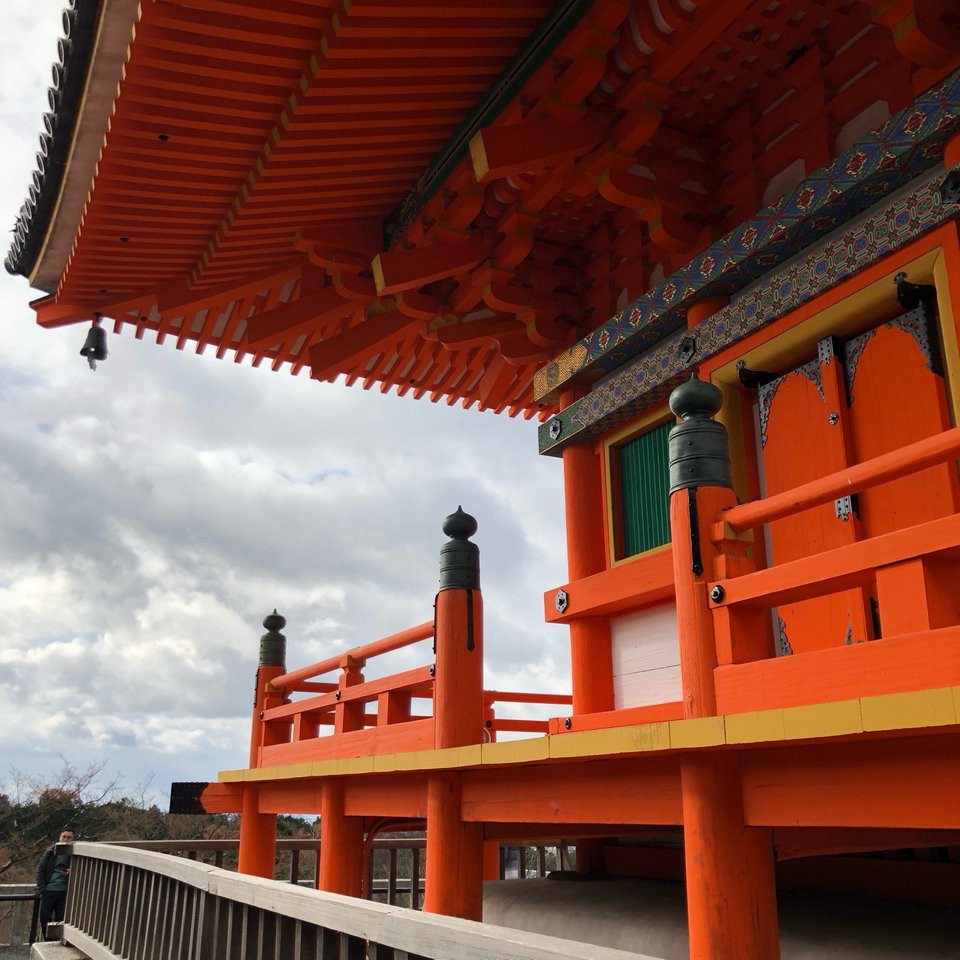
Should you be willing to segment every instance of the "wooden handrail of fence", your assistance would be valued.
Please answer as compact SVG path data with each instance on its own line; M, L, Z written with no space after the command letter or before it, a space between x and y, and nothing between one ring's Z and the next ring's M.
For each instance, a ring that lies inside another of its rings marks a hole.
M88 843L73 844L73 858L63 939L95 960L113 960L134 956L148 960L172 957L186 960L237 960L242 958L316 960L331 958L386 960L406 956L443 960L656 960L633 953L375 903L298 887L276 881L230 873L211 866L150 851Z
M432 637L434 632L434 624L432 620L383 638L348 650L315 663L284 674L271 681L271 685L277 690L291 691L299 682L311 680L350 663L358 665L376 656L391 652Z
M960 455L960 428L953 428L943 432L764 499L731 507L719 516L713 536L718 541L724 539L724 528L728 527L736 532L742 532L821 504L877 486L939 464Z

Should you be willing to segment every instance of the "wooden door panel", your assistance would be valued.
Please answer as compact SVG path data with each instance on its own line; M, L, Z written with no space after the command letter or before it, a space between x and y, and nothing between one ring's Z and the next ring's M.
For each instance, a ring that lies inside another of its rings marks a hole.
M763 465L768 495L776 494L848 466L845 438L842 371L831 349L821 351L821 356L760 389ZM778 645L780 654L796 653L869 639L863 592L857 589L781 607L778 612L780 618ZM834 504L827 504L771 523L769 532L773 563L782 563L852 543L857 539L856 518L839 519Z
M930 308L922 306L847 342L845 353L850 429L855 460L863 461L951 428L945 385L937 361L938 353ZM913 475L863 492L860 496L860 512L865 536L870 537L955 513L960 503L956 467L951 463L926 469Z

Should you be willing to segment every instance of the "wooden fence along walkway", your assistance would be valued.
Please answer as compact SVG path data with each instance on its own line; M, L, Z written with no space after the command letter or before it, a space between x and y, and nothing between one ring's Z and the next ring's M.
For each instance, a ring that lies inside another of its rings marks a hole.
M422 837L378 838L370 842L369 887L365 892L367 899L421 909L424 884L423 870L426 838ZM574 845L563 840L553 842L515 843L500 848L499 879L509 879L508 850L517 850L516 878L545 877L548 871L548 851L552 851L556 869L570 869L575 861ZM208 862L219 868L225 867L225 854L238 852L240 842L236 839L196 839L192 840L146 840L112 841L106 845L183 856L193 861ZM319 874L319 856L320 840L315 838L281 838L276 841L277 854L290 853L289 864L278 863L274 876L290 883L316 887ZM376 878L375 863L378 853L385 855L386 877ZM399 856L404 850L408 853L401 865ZM398 894L409 898L400 904ZM420 880L415 886L411 882L413 876Z
M236 874L202 863L146 850L92 843L74 844L70 888L63 937L94 960L349 960L523 960L656 960L642 955L406 909L308 889L279 881Z

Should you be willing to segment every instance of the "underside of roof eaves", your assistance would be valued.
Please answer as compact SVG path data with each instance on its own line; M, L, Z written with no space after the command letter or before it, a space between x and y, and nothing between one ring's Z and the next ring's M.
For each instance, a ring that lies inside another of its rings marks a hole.
M105 0L69 0L62 17L63 35L57 44L58 56L52 67L52 83L48 91L49 112L44 115L44 129L39 135L40 145L28 194L13 227L13 239L4 263L8 272L15 275L31 276L46 237L61 189L90 66L98 24Z

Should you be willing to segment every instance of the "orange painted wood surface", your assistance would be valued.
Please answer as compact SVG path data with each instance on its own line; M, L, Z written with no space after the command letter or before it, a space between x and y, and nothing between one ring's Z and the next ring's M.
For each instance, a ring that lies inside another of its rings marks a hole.
M603 570L594 574L544 592L544 614L546 621L554 623L569 623L581 617L608 617L672 599L674 595L673 562L672 550L667 548ZM568 606L563 612L557 611L555 601L557 589L562 589L568 594Z
M275 862L277 819L276 815L261 812L259 807L258 788L256 784L245 784L242 792L240 826L239 848L237 869L239 873L272 879L274 875Z
M397 773L351 778L346 796L345 807L347 815L361 817L399 817L412 820L425 818L427 814L427 783L424 774Z
M893 851L903 849L918 849L960 845L960 831L920 830L902 830L867 828L801 828L779 827L774 830L774 843L778 862L811 857L823 857L827 855L875 851Z
M769 397L761 459L768 493L774 496L849 466L851 459L846 440L846 404L843 395L843 369L836 355L828 360L814 359L760 391ZM864 595L860 587L802 601L780 602L777 613L779 619L774 642L796 654L849 642L862 642L869 639ZM845 520L838 519L833 504L823 504L769 523L771 554L767 563L779 565L856 542L858 522L852 514Z
M318 875L318 889L328 892L357 897L362 895L363 847L363 822L361 818L345 815L345 783L337 778L330 778L324 782L322 795L320 861Z
M715 517L735 501L734 490L722 487L703 486L675 491L670 498L670 524L673 540L673 556L684 717L710 716L716 713L714 671L717 665L717 647L714 631L714 619L708 609L706 580L711 576L718 551L716 544L709 539L709 531ZM696 512L694 529L690 498L695 498ZM699 557L694 556L694 541L699 549ZM699 573L693 568L699 560Z
M772 831L744 825L741 783L736 755L692 754L683 759L681 769L683 805L685 877L690 956L702 960L729 960L736 957L776 960L780 955Z
M767 606L793 602L828 593L851 586L864 585L872 581L877 568L899 563L929 554L956 552L960 546L960 513L886 534L742 576L723 581L725 596L721 604L710 603L713 607L740 604Z
M382 639L357 647L302 668L278 676L271 681L276 689L283 689L290 685L322 675L349 663L362 666L365 661L378 655L388 653L433 636L434 621L429 621Z
M212 782L206 785L201 795L201 803L205 812L210 813L241 813L243 788L241 784Z
M414 819L426 817L426 786L422 776L399 773L351 778L345 788L344 809L346 815L352 817L384 817ZM319 815L322 809L323 784L331 781L317 778L263 782L259 784L259 808L262 812Z
M556 763L523 769L498 768L495 775L466 770L463 774L463 816L466 820L507 823L527 822L554 823L680 824L682 815L680 798L679 759L666 757L651 758L619 764L608 761Z
M414 750L432 749L434 745L434 722L432 717L383 727L357 730L333 736L325 736L297 743L285 743L266 748L262 752L262 766L268 766L345 757L354 757Z
M675 701L667 703L582 715L553 718L549 721L549 734L561 734L589 730L607 729L638 724L683 719L683 701Z
M868 334L855 366L848 364L851 382L849 414L854 455L859 462L881 455L942 432L951 427L943 378L931 370L931 359L922 353L914 336L895 325L885 324ZM873 536L908 527L954 513L960 506L960 491L955 464L943 464L923 469L881 486L872 487L860 494L860 508L865 536Z
M815 505L831 502L838 497L858 492L879 484L905 476L919 470L960 456L960 428L951 428L933 436L923 439L799 486L778 495L735 506L724 512L713 534L715 539L722 537L724 522L736 531L744 531Z
M825 649L798 656L779 658L719 667L716 672L717 708L723 714L779 708L960 684L960 626L895 638L888 638L868 644Z
M424 908L425 912L476 920L482 920L484 859L482 825L461 820L461 782L458 774L439 774L429 777L427 787L426 858Z
M853 744L810 745L746 752L741 753L745 822L758 826L795 826L960 829L960 734L955 734L874 740Z
M568 573L570 581L581 580L606 569L605 538L605 519L602 512L603 488L600 458L591 446L573 445L563 451L563 461ZM613 671L610 629L606 621L594 616L570 621L571 675L574 714L594 713L614 709Z
M960 563L956 560L923 557L882 568L877 571L877 585L878 609L883 634L894 636L960 624Z
M345 687L338 698L334 692L319 696L287 703L266 711L264 715L264 721L288 719L299 714L331 710L339 704L352 702L365 703L377 700L380 696L391 692L408 693L434 684L430 666L424 666L388 676Z
M484 737L483 648L483 602L480 590L441 590L436 599L436 675L434 689L434 747L445 748L481 743ZM472 604L472 617L467 614Z

